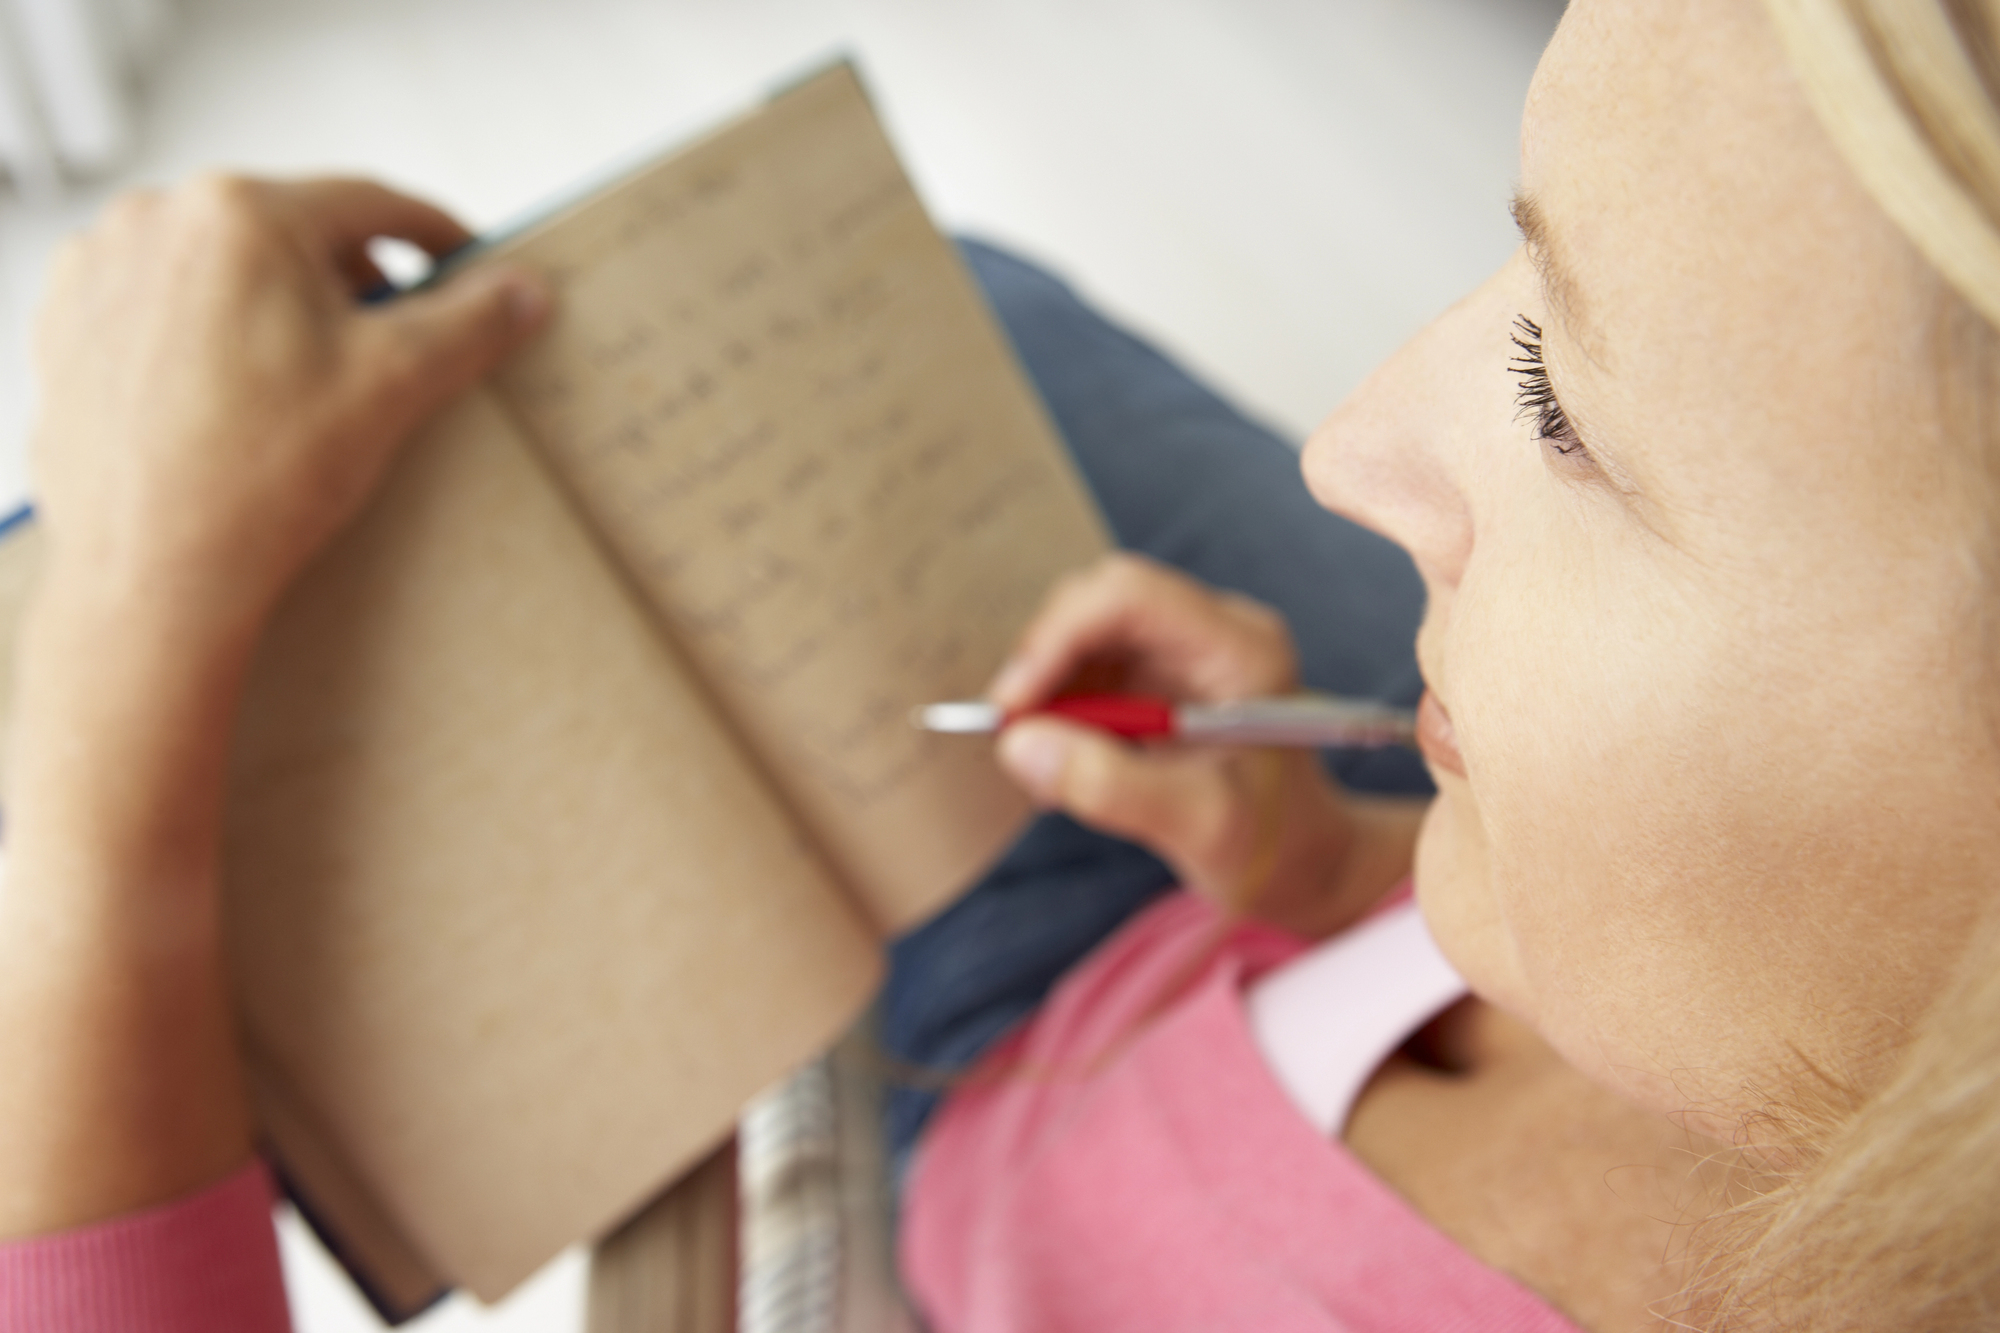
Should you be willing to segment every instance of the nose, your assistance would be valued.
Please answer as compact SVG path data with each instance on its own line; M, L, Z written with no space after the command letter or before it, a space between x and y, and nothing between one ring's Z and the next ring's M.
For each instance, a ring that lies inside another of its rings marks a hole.
M1301 460L1305 479L1316 499L1324 506L1388 537L1409 551L1434 598L1460 581L1474 545L1473 510L1468 497L1468 463L1475 440L1511 422L1511 393L1506 364L1517 258L1416 336L1373 373L1310 437Z

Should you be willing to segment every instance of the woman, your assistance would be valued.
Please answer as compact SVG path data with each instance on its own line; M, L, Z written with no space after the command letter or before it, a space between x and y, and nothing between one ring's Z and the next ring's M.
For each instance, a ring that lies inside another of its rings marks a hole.
M1990 1262L1991 1009L1975 1009L1989 969L1965 970L1965 994L1946 999L1970 940L1990 935L1999 776L1990 716L1991 483L1985 412L2000 288L1954 289L1931 265L1994 240L1942 231L1935 199L1899 202L1914 230L1892 222L1826 134L1800 83L1837 100L1837 129L1871 178L1922 143L1864 123L1868 49L1839 8L1779 6L1798 66L1758 6L1710 0L1682 7L1573 4L1538 73L1523 123L1522 252L1389 363L1314 435L1304 463L1315 496L1408 548L1425 578L1423 748L1440 791L1413 849L1417 893L1437 940L1480 997L1429 1027L1425 1050L1383 1063L1348 1113L1346 1146L1449 1237L1591 1328L1640 1326L1651 1313L1817 1327L1974 1326L1996 1290ZM1038 1282L1075 1299L1087 1276L1022 1245L1031 1210L1005 1197L1029 1159L1080 1169L1138 1133L1074 1129L1114 1087L1062 1098L1002 1086L961 1096L919 1154L910 1221L946 1234L908 1247L916 1284L947 1327L980 1326L973 1298ZM1245 857L1252 802L1199 786L1199 758L1152 759L1047 722L1012 730L1001 756L1041 798L1150 841L1194 884L1225 885ZM1114 648L1159 668L1183 642L1253 658L1255 641L1150 575L1115 570L1059 595L995 690L1010 705L1047 693L1086 654ZM1900 4L1880 17L1904 47L1953 31L1940 8ZM1270 1274L1244 1255L1239 1310L1307 1270ZM1020 1047L1034 1066L1091 1049L1030 1031ZM1070 1203L1055 1172L1020 1185L1043 1215ZM1104 1285L1141 1286L1136 1270L1084 1245ZM1267 688L1284 678L1276 655L1220 688ZM1015 1164L981 1163L979 1143L1005 1135ZM1751 1179L1695 1170L1704 1161L1747 1168ZM1110 988L1109 963L1077 985ZM1876 81L1883 117L1904 114ZM1329 815L1294 828L1324 838Z
M1994 455L1989 439L2000 318L2000 117L1986 8L1929 1L1576 0L1542 64L1524 119L1520 254L1386 366L1312 438L1304 471L1317 498L1406 546L1424 579L1422 747L1440 791L1418 828L1399 807L1348 803L1302 761L1135 751L1047 722L1013 728L1000 756L1039 800L1154 846L1198 895L1241 896L1292 932L1237 926L1187 894L1155 900L1088 956L946 1105L917 1143L906 1216L906 1266L936 1327L1629 1328L1666 1316L1715 1327L1980 1328L2000 1304L1996 1204L2000 738L1993 725ZM44 347L48 405L37 448L53 553L21 664L0 966L0 1235L70 1233L0 1251L9 1274L71 1274L134 1228L269 1244L216 971L212 863L221 740L244 655L286 578L363 497L397 434L533 329L541 303L525 274L494 274L396 312L354 313L332 275L378 230L444 247L457 233L431 212L360 188L213 186L127 205L58 276ZM1472 991L1364 1077L1331 1144L1276 1118L1266 1071L1189 1064L1259 1004L1260 987L1396 912L1393 886L1413 862L1424 919ZM993 692L1020 705L1107 661L1195 696L1284 689L1295 668L1268 615L1127 557L1059 589ZM271 1273L238 1255L226 1292L156 1282L189 1316L283 1324ZM1334 1179L1334 1164L1367 1224L1293 1207ZM1085 1193L1036 1171L1068 1160L1095 1172Z

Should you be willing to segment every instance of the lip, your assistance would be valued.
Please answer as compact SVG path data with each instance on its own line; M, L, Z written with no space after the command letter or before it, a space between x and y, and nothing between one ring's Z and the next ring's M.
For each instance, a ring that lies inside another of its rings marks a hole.
M1467 776L1463 757L1456 744L1455 733L1449 714L1433 692L1426 688L1418 705L1415 724L1415 736L1418 747L1431 765L1462 778Z

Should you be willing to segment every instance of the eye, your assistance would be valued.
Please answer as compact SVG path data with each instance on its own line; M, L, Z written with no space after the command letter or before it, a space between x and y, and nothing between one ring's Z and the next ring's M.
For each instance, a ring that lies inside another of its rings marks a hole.
M1587 453L1554 392L1543 360L1541 327L1524 315L1518 315L1510 339L1517 352L1507 366L1519 379L1517 420L1532 418L1534 424L1533 439L1548 441L1557 453L1567 456Z

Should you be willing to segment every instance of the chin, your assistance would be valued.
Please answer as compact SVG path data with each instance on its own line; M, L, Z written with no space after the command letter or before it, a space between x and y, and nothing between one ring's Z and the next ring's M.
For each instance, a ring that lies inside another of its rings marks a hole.
M1436 773L1438 795L1425 816L1416 849L1414 879L1418 904L1437 945L1475 994L1532 1024L1513 940L1507 929L1491 884L1484 827L1465 779L1449 773Z

